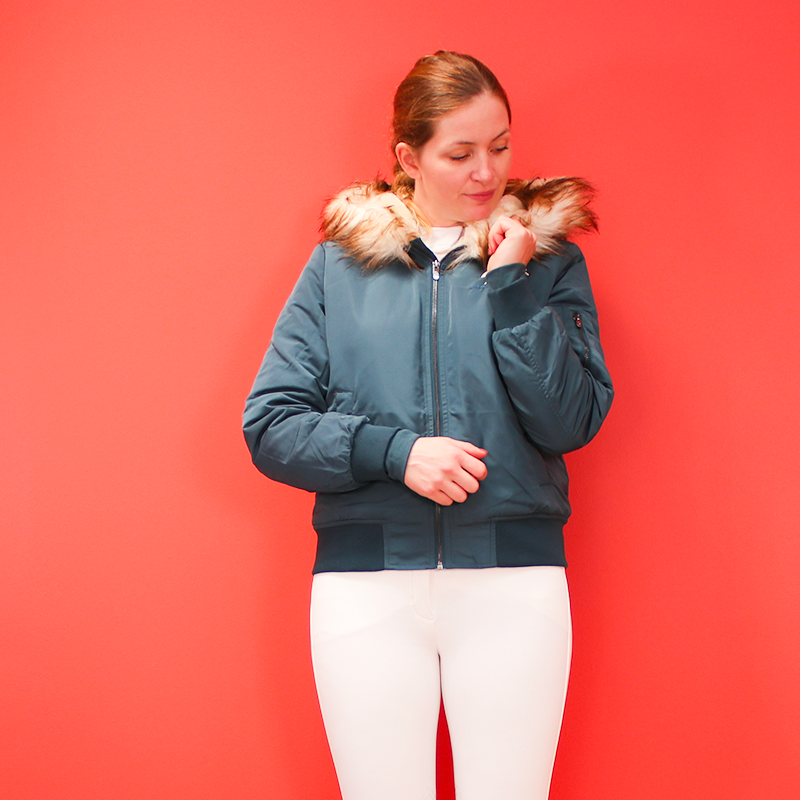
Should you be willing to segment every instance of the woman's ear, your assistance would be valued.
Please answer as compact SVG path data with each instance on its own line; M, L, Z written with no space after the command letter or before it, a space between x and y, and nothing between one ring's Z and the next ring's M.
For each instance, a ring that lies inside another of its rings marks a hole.
M420 175L420 171L418 166L416 153L411 146L404 142L399 142L395 148L395 155L400 165L406 174L413 179L417 179Z

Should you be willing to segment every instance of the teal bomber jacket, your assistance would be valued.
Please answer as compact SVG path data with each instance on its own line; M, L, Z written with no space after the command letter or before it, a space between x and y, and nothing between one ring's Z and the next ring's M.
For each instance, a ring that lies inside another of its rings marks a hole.
M418 238L423 226L383 184L356 185L330 203L325 218L326 241L315 248L283 310L244 410L244 433L256 467L272 479L317 493L312 522L319 538L314 572L545 565L566 565L562 528L569 517L568 478L562 455L585 445L598 431L612 404L613 390L600 344L596 310L584 259L578 247L565 239L575 229L592 225L587 185L572 178L522 183L523 190L507 195L497 212L512 214L537 233L537 252L529 264L510 264L485 272L485 234L491 221L467 226L461 247L439 262ZM486 450L487 476L465 502L443 507L414 493L403 484L406 460L417 437L436 435L468 441Z

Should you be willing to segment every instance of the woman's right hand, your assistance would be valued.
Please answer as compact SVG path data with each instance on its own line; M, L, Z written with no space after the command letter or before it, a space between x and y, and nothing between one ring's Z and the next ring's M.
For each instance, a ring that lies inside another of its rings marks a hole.
M487 266L487 272L498 267L514 263L528 264L536 249L536 236L518 220L507 216L500 216L490 228L488 236L488 253L490 257Z
M486 457L487 451L468 442L445 437L420 437L413 445L410 452L404 476L404 483L416 493L437 503L446 506L456 502L464 502L470 494L478 490L480 483L487 475L487 468L482 459Z

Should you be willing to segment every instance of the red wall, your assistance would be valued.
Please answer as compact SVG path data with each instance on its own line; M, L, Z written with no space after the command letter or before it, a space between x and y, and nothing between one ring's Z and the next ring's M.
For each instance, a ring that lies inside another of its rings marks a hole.
M794 0L651 3L585 0L493 6L469 0L433 7L428 1L283 4L229 0L6 0L0 10L0 328L2 332L0 524L0 796L15 800L268 797L331 800L338 796L315 699L308 655L306 611L313 551L309 496L268 482L251 467L240 433L240 412L280 307L314 243L321 201L343 185L387 169L388 114L392 90L418 56L442 47L472 52L492 65L513 99L517 175L581 174L598 185L601 236L585 239L618 398L596 442L570 458L576 512L567 532L575 622L575 661L552 798L606 800L795 799L800 791L800 647L798 452L798 184L800 12Z

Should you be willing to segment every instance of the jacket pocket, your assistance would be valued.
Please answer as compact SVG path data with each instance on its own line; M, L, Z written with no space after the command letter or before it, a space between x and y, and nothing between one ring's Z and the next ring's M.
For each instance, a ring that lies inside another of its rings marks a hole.
M573 321L580 335L584 349L582 363L584 368L588 366L590 353L589 347L583 327L582 318L580 312L574 311L572 314Z
M563 324L573 350L579 358L582 365L586 370L589 366L591 355L591 350L586 327L585 310L580 310L564 306L557 305L553 307L557 312Z

